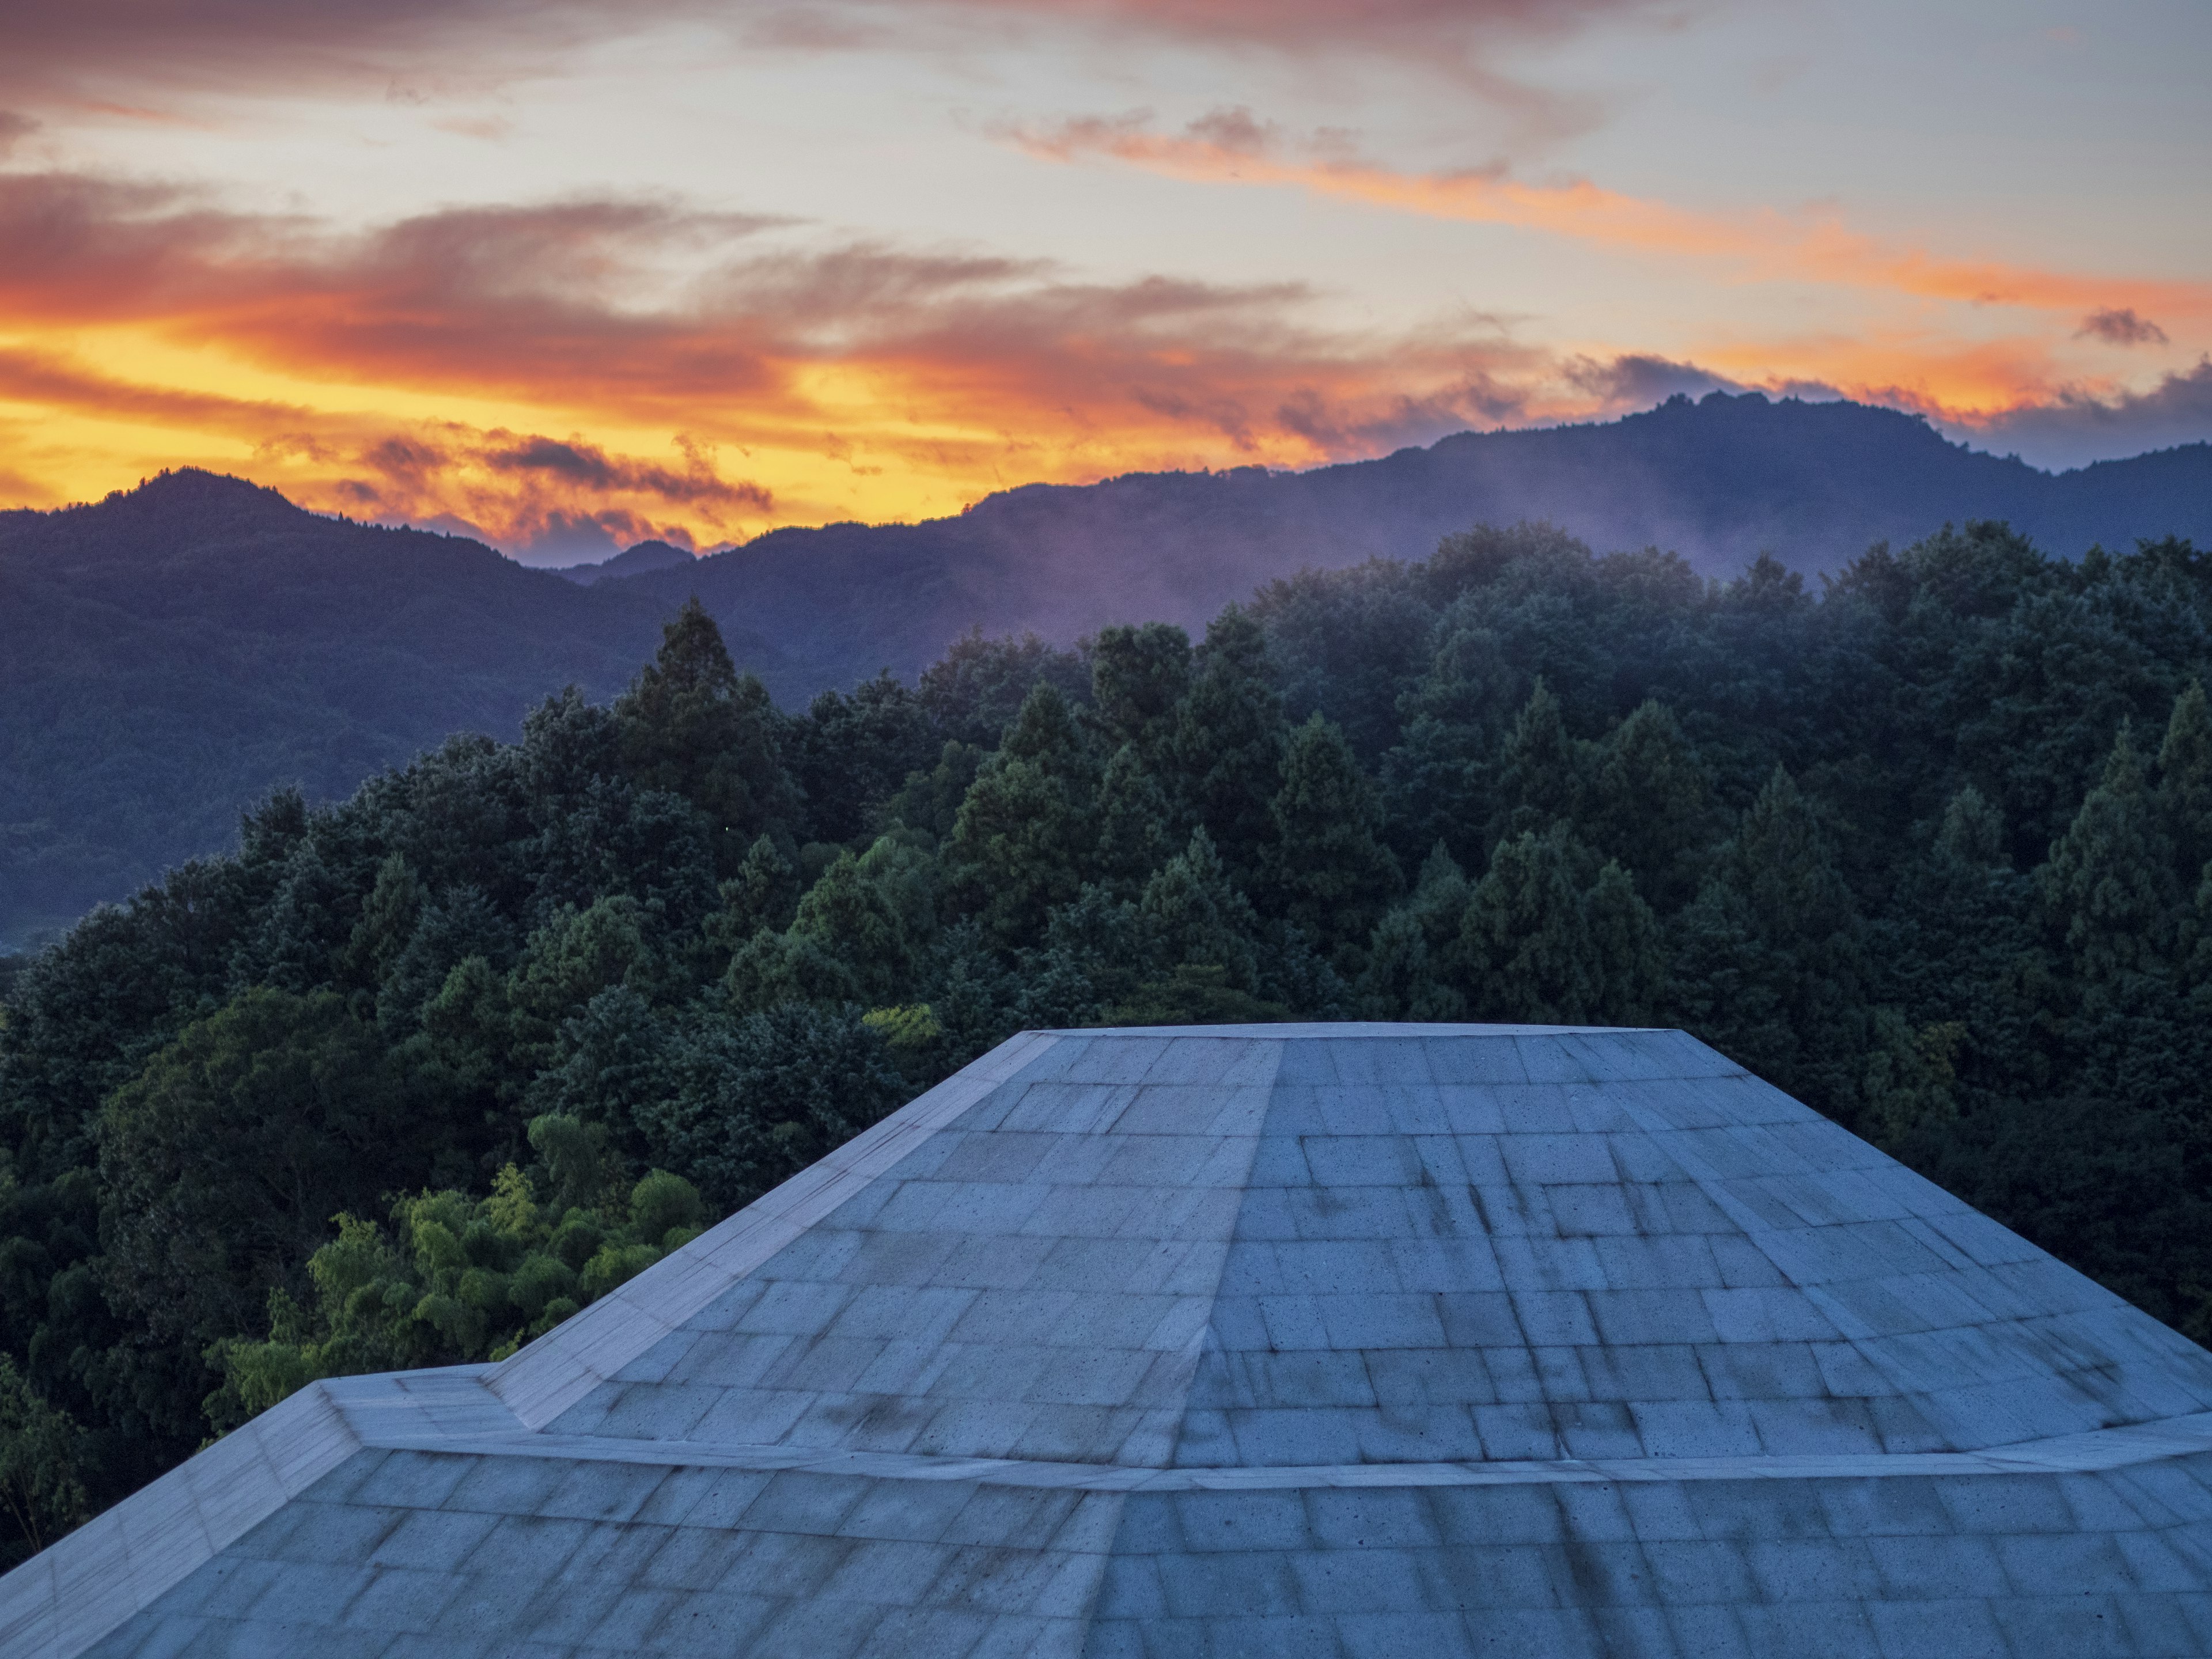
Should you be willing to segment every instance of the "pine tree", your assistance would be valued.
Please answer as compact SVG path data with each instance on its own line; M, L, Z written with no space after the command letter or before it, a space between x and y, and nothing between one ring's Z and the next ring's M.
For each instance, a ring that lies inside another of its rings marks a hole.
M1401 736L1382 758L1380 771L1395 846L1409 858L1441 841L1462 863L1476 868L1486 861L1495 839L1487 833L1495 810L1498 752L1519 702L1522 676L1507 659L1500 636L1489 627L1445 623L1425 672L1400 701Z
M1193 654L1188 637L1181 628L1159 622L1137 626L1113 626L1100 630L1091 647L1093 714L1110 750L1131 745L1147 766L1158 765L1174 731L1177 708L1190 687Z
M1489 869L1474 889L1462 923L1460 947L1470 1003L1480 1018L1543 1024L1632 1024L1649 1019L1665 974L1657 921L1618 863L1600 860L1564 823L1540 834L1525 830L1499 843Z
M2126 1000L2136 981L2163 971L2174 942L2181 890L2173 873L2173 853L2130 732L2121 728L2099 784L2089 792L2069 828L2053 846L2039 878L2043 900L2063 939L2085 1000L2104 1006Z
M1195 830L1186 849L1168 862L1146 885L1139 904L1139 914L1156 943L1158 959L1167 964L1220 969L1228 988L1249 994L1259 983L1260 921L1249 900L1235 885L1206 830Z
M678 794L705 815L713 830L714 863L719 874L733 874L759 834L795 823L800 806L799 794L780 755L787 723L757 676L738 673L712 619L695 597L665 626L663 646L614 706L624 760L633 779L641 787Z
M1077 896L1095 848L1095 779L1090 755L1064 698L1051 683L1041 680L1024 700L999 750L984 763L963 801L945 850L949 885L960 903L977 916L996 944L1010 948L1033 945L1042 937L1051 909Z
M1864 927L1814 809L1784 769L1778 766L1715 860L1714 873L1676 922L1671 996L1692 1031L1769 1079L1844 1121L1858 1114L1866 1011Z
M1275 830L1270 805L1280 787L1285 732L1281 701L1273 684L1265 637L1250 616L1232 605L1211 623L1197 654L1197 674L1176 713L1170 750L1173 767L1189 816L1206 830L1225 866L1242 881L1254 880Z
M1596 748L1585 821L1593 846L1623 862L1659 911L1669 914L1693 897L1702 877L1702 859L1717 837L1713 799L1704 769L1670 708L1649 700L1622 720Z
M2177 874L2185 888L2193 888L2212 858L2212 713L2201 682L2191 681L2176 700L2159 754L2158 804L2165 830L2174 846Z
M1098 878L1123 896L1132 896L1147 876L1158 868L1182 837L1167 793L1133 741L1117 750L1105 768L1097 793L1096 869Z
M1356 989L1358 1009L1366 1018L1433 1022L1455 1022L1467 1018L1467 1000L1458 984L1459 933L1472 890L1463 872L1442 841L1437 841L1424 864L1413 889L1405 901L1388 912L1373 933Z
M1377 837L1381 817L1373 787L1364 776L1340 731L1316 713L1292 738L1285 760L1283 781L1272 807L1276 835L1265 862L1263 879L1272 908L1346 970L1403 884L1395 860Z
M1555 823L1573 823L1583 795L1581 746L1567 733L1559 702L1540 676L1508 735L1500 757L1498 791L1490 830L1494 841L1530 831L1541 832Z

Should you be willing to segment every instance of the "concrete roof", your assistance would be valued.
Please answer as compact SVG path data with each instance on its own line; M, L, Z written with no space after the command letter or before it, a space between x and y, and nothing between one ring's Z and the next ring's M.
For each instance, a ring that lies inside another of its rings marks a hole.
M501 1365L316 1384L0 1582L0 1651L51 1656L289 1652L450 1659L629 1652L805 1656L1171 1655L2175 1655L2212 1654L2212 1357L1680 1032L1342 1024L1025 1033Z

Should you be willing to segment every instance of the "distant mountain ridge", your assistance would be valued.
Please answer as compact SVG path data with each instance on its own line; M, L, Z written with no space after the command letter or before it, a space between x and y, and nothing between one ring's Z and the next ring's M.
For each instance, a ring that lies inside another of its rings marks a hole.
M1260 585L1301 568L1426 556L1440 536L1476 523L1548 519L1603 551L1656 545L1678 551L1706 575L1733 576L1765 551L1808 574L1834 571L1878 539L1906 544L1954 520L2006 519L2049 550L2076 556L2094 543L2127 549L2136 538L2177 534L2212 544L2212 444L2193 445L2056 475L1950 442L1917 416L1848 402L1813 403L1714 392L1603 424L1448 436L1431 447L1294 474L1249 468L1218 472L1134 474L1087 486L1029 485L990 496L960 515L915 525L781 529L675 571L647 572L624 585L674 603L695 591L718 617L743 618L838 684L884 667L910 677L972 623L994 633L1030 628L1064 641L1109 621L1139 617L1195 626Z
M579 586L589 586L604 580L623 579L648 571L688 566L695 556L666 542L656 539L638 543L604 561L562 567L545 567L546 573L562 577Z
M927 524L786 529L701 560L648 543L580 574L527 570L476 541L317 516L245 481L181 471L88 507L0 513L0 940L67 920L101 897L120 896L171 862L230 844L239 807L281 782L331 798L459 729L512 735L528 707L572 681L603 698L623 684L657 644L659 622L696 592L720 622L734 655L788 705L886 668L910 678L971 625L994 634L1030 628L1065 642L1113 621L1162 619L1194 627L1261 584L1305 568L1427 555L1440 535L1483 521L1550 519L1600 549L1672 546L1709 575L1732 575L1764 550L1806 572L1832 571L1877 539L1909 543L1948 521L2002 517L2057 553L2176 533L2212 547L2212 445L2197 444L2055 475L1950 443L1917 417L1883 409L1713 394L1604 424L1449 437L1426 448L1291 475L1262 470L1132 475L1088 486L1027 485Z

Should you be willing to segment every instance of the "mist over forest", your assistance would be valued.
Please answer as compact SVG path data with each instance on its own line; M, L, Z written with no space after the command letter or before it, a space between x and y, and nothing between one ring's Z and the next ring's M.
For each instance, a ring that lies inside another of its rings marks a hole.
M931 523L784 530L702 560L653 543L559 580L459 538L315 516L243 481L182 471L79 509L0 514L0 946L42 936L186 859L232 847L240 806L279 784L326 802L461 730L512 738L530 708L568 682L601 700L619 691L670 613L695 594L715 620L732 655L788 710L886 670L909 684L970 627L993 636L1032 631L1060 647L1112 623L1162 620L1193 631L1265 582L1377 557L1416 561L1474 522L1551 521L1603 552L1666 548L1702 578L1732 580L1765 554L1817 582L1883 539L1901 547L1952 523L2000 519L2056 556L2178 534L2212 545L2212 446L2197 444L2054 475L1948 442L1916 416L1864 405L1713 393L1608 423L1455 436L1379 459L1296 473L1243 471L1134 475L1092 486L1013 489Z
M966 634L910 683L880 673L783 708L701 604L653 607L652 635L611 696L574 687L536 703L514 742L461 734L326 801L283 787L250 806L232 853L190 860L9 966L0 1059L0 1466L17 1558L314 1377L502 1357L1021 1028L1352 1018L1680 1025L2200 1341L2212 1338L2212 1123L2203 1091L2212 976L2212 562L2179 537L2063 560L2002 525L1978 520L1860 555L1819 582L1768 558L1721 582L1661 550L1607 553L1540 523L1455 532L1424 556L1284 574L1190 630L1161 620L1101 627L1075 647L1024 635ZM588 591L489 565L535 586L556 623Z

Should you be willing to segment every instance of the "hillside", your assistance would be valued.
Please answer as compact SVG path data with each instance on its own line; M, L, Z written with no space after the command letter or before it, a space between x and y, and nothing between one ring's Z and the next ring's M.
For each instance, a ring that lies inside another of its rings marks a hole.
M1216 473L1132 475L1086 487L1033 485L989 497L960 516L909 526L847 525L779 531L678 571L642 573L626 585L675 604L696 591L719 620L773 636L835 685L884 668L910 677L970 624L993 633L1030 628L1064 641L1111 619L1162 619L1194 628L1262 583L1305 567L1340 568L1370 557L1425 558L1441 536L1474 524L1548 520L1601 550L1668 548L1706 575L1734 575L1765 551L1808 575L1832 572L1879 539L1903 545L1949 522L2002 519L2054 553L2074 557L2094 543L2124 550L2137 538L2176 534L2212 543L2212 445L2201 444L2056 475L1951 443L1916 416L1850 403L1816 404L1716 393L1604 424L1446 437L1431 447L1292 475L1253 468Z
M240 806L279 782L297 781L318 799L343 796L375 769L404 762L458 729L514 734L526 708L572 679L599 696L618 690L658 638L659 600L611 588L598 595L551 574L526 571L480 544L424 532L363 526L303 513L271 491L202 473L183 471L93 506L0 520L0 940L69 920L100 898L120 897L176 860L231 846Z
M1227 604L1298 569L1426 556L1441 535L1478 523L1548 519L1601 549L1673 548L1708 576L1735 574L1766 550L1803 573L1832 572L1876 539L1907 544L1948 521L2002 518L2060 556L2172 533L2212 545L2212 446L2199 444L2055 476L1948 442L1918 419L1888 410L1712 394L1607 424L1449 437L1430 447L1311 471L1137 474L1086 487L1031 485L989 497L960 516L917 525L783 530L701 561L649 544L587 571L531 572L468 540L322 519L241 481L182 471L88 507L0 517L0 943L19 939L131 890L175 860L230 846L240 805L282 782L327 799L459 730L512 738L526 708L572 680L599 697L620 686L652 647L659 622L696 593L721 627L732 653L787 708L886 668L909 680L971 626L994 635L1033 629L1063 644L1115 620L1164 619L1195 629Z
M1086 660L1013 641L964 641L914 689L881 680L782 715L740 677L705 613L686 606L632 688L610 704L567 701L509 744L453 744L313 811L285 793L258 808L240 847L85 920L0 988L0 1444L46 1479L0 1519L0 1563L137 1485L314 1376L490 1360L533 1338L1019 1029L1361 1018L1682 1027L2199 1341L2212 1340L2212 559L2169 541L2119 557L2063 562L1988 524L1863 559L1818 593L1771 564L1711 584L1664 555L1607 556L1537 528L1455 535L1426 562L1315 574L1215 619L1199 643L1161 624L1101 629ZM1493 1232L1533 1227L1587 1252L1642 1223L1561 1199L1548 1216L1493 1209ZM1801 1187L1766 1196L1826 1216Z

